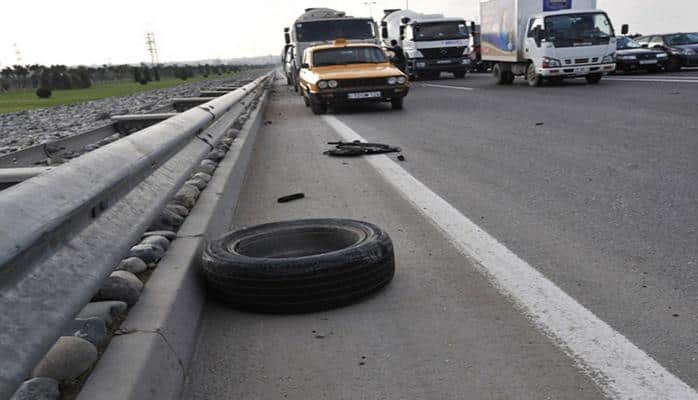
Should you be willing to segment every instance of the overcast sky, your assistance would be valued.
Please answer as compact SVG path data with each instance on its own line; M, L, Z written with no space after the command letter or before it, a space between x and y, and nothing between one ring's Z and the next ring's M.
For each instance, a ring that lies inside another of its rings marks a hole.
M340 9L357 16L369 16L369 8L364 0L291 0L221 1L217 0L182 2L170 0L121 0L114 2L87 0L51 0L17 1L3 0L0 4L0 65L15 64L15 43L19 49L24 63L70 64L133 63L148 60L145 43L145 32L154 31L161 61L174 61L268 55L280 53L283 42L283 27L288 26L305 8L322 6ZM630 24L632 32L698 31L698 0L598 0L598 6L609 13L617 28L624 23ZM439 12L468 19L478 19L478 0L409 0L410 8L422 12ZM382 8L404 8L405 0L376 0L371 7L375 16L380 16Z

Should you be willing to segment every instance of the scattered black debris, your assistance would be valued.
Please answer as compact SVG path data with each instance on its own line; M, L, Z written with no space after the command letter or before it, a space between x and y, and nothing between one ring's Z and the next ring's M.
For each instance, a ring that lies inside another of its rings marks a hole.
M361 366L365 365L365 363L366 362L362 361L360 362L359 363L360 367Z
M537 126L541 126L545 124L542 122L536 122L535 125Z
M297 193L285 196L284 196L277 199L278 203L284 203L304 198L305 197L304 193Z
M325 152L322 154L333 156L348 157L397 152L401 152L401 148L379 143L365 143L357 141L351 142L340 142L328 142L328 144L337 146L335 148Z
M401 154L397 156L397 159L402 162L406 161L405 160L405 157Z
M679 314L677 313L672 314L673 317L679 317Z
M270 120L266 120L264 123L264 125L270 125L274 123Z
M313 336L317 339L324 339L326 336L324 334L318 333Z

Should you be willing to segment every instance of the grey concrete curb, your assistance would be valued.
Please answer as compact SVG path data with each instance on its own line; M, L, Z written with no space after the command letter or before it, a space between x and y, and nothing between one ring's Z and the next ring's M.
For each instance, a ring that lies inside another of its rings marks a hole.
M201 195L172 244L148 282L139 300L121 326L121 334L114 337L78 396L78 400L120 400L179 399L189 363L192 357L198 335L200 317L204 300L204 293L197 271L201 250L207 238L218 236L229 228L251 157L252 152L270 94L267 90L223 160L219 165L206 189Z

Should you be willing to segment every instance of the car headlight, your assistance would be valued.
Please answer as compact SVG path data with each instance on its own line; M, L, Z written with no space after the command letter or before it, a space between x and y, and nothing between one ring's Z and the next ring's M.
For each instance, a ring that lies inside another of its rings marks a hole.
M682 53L685 55L694 55L696 54L695 50L691 49L683 49Z
M321 89L326 89L328 86L328 82L326 81L319 81L317 84L317 86Z
M331 88L337 88L338 86L338 82L335 80L332 80L328 81L328 86Z
M603 57L602 62L603 63L611 63L615 62L615 60L616 54L614 53L611 54Z
M424 62L417 62L416 65L417 68L424 68L426 67L426 63Z
M464 65L466 65L470 64L470 60L469 58L466 58L462 59L461 63Z
M560 61L560 60L552 58L546 57L544 57L543 62L543 68L552 68L561 67L562 65Z
M659 53L655 56L658 58L666 58L669 56L665 53Z
M397 80L398 84L402 84L406 83L407 80L406 77L402 76L398 77Z
M390 77L387 79L387 83L390 85L395 85L397 82L397 78L395 77Z
M618 59L627 61L636 60L637 60L637 57L633 55L629 55L625 56L619 56Z

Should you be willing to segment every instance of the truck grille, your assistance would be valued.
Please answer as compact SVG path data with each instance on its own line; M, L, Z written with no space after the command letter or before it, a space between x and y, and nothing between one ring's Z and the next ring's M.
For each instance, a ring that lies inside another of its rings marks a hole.
M589 59L587 58L578 58L580 59L575 59L575 64L587 64L589 63Z
M349 88L371 86L381 86L387 84L387 78L365 78L361 79L356 79L338 80L338 88Z
M462 56L465 50L465 47L447 47L443 48L439 48L423 49L418 50L423 54L424 58L429 59L449 58L458 57Z

